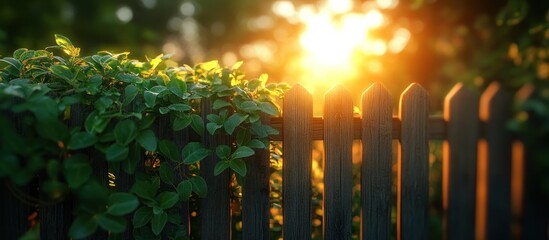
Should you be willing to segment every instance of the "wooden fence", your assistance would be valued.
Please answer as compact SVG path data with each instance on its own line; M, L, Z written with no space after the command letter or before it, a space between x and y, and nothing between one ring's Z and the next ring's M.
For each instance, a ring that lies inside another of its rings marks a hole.
M535 184L527 173L532 169L530 156L524 152L520 142L507 131L505 126L510 117L512 96L494 82L481 96L459 84L446 97L443 117L429 116L429 95L419 84L412 84L401 95L398 116L393 116L392 98L381 84L374 84L362 94L362 117L354 116L351 95L339 85L325 95L324 117L314 117L312 95L298 84L286 93L283 106L283 118L264 119L282 133L272 140L283 141L283 239L311 239L311 192L312 140L323 140L325 152L324 175L324 239L352 239L352 140L361 140L362 149L360 206L361 210L361 239L390 239L392 230L391 217L391 205L396 200L397 210L397 239L428 239L429 140L443 140L443 195L444 225L443 234L445 239L548 239L548 205L532 188ZM248 173L243 189L242 205L243 239L269 239L270 191L269 151L262 151L247 159ZM213 156L204 160L200 168L209 188L208 197L200 201L200 234L202 239L231 239L230 178L228 172L214 178L213 169L218 160ZM59 215L71 219L67 205L41 209L42 239L64 239L70 220L58 221ZM20 233L29 227L16 223L30 211L4 193L0 201L3 209L10 212L16 211L18 215L2 214L2 232ZM398 153L397 198L392 200L392 145L394 139L399 140ZM188 135L174 135L158 126L157 135L176 137L183 144ZM209 147L226 140L211 137L202 141ZM526 87L515 97L524 100L530 95L531 89ZM189 225L189 212L183 212L183 224ZM103 239L106 235L96 234L92 239ZM132 238L128 231L127 238Z

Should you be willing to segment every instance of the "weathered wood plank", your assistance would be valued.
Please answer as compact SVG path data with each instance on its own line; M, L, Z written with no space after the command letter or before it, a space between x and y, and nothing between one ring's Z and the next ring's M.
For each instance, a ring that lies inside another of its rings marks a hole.
M444 239L474 239L475 233L475 215L477 152L477 141L479 137L480 122L478 114L479 110L479 95L468 89L460 82L448 94L445 100L444 115L444 119L447 123L447 139L443 145L443 199L444 219Z
M445 139L446 135L446 123L441 116L431 116L429 119L429 139L433 139L440 140ZM321 117L313 117L312 136L311 134L312 140L323 140L324 126L324 119ZM283 141L283 119L280 117L276 117L271 119L271 126L276 129L280 132L280 135L272 136L272 140L277 141ZM357 140L361 139L362 135L362 130L361 121L360 117L353 117L353 139ZM401 127L400 119L396 116L392 116L392 139L399 139L401 134Z
M230 239L231 233L230 198L230 171L225 171L217 176L214 176L214 170L215 166L219 160L215 154L212 154L200 162L200 169L202 177L204 178L208 187L208 192L207 197L201 199L200 213L201 221L201 239L210 240L226 240ZM206 148L213 149L220 144L229 143L229 137L217 135L211 136L205 129L203 136L203 143ZM202 100L202 116L204 120L208 114L212 113L210 100Z
M400 103L401 135L400 142L398 166L397 233L397 239L408 239L419 240L428 239L428 171L429 165L428 158L429 154L428 135L429 99L428 93L418 84L414 83L407 88L401 96Z
M351 239L352 235L352 189L353 185L352 166L353 116L353 102L350 93L340 85L337 85L325 94L325 108L324 113L325 117L324 140L325 157L324 172L324 201L323 230L324 239Z
M172 122L168 115L160 115L154 122L153 129L158 140L162 140L164 139L173 141L180 151L190 140L190 127L176 132L172 129ZM172 161L164 161L160 164L168 164L174 171L174 181L176 184L187 178L186 174L188 173L186 165L182 165L175 163ZM187 230L186 235L187 237L189 234L190 227L189 212L189 201L181 203L181 208L179 218L182 220L181 225ZM133 184L135 177L134 175L123 174L124 177L129 177L123 185ZM137 166L137 171L143 171L143 163ZM172 236L163 235L162 238L167 238ZM174 226L171 226L167 225L166 229ZM121 238L125 240L129 238ZM130 217L128 224L130 224Z
M361 204L362 208L361 231L361 239L390 239L391 235L392 169L392 109L391 96L381 83L375 83L366 90L362 96L362 154L361 181Z
M283 105L283 121L284 125L283 132L284 136L283 151L284 155L283 170L283 237L288 240L304 240L311 239L311 190L312 144L311 134L312 128L312 95L304 88L298 84L286 92Z
M547 143L538 141L523 136L519 138L523 142L514 144L521 144L520 149L514 148L513 156L517 156L513 160L513 173L513 177L512 184L520 184L516 192L513 192L513 209L517 209L518 220L521 226L519 238L526 240L544 239L548 237L549 228L549 206L541 188L541 182L539 177L543 175L536 167L535 156L533 149L542 149ZM532 85L526 85L518 91L515 98L517 102L521 104L530 99L535 93L535 87Z
M493 82L481 96L480 107L480 119L485 122L485 142L479 145L479 180L478 178L479 189L477 201L477 227L477 239L509 239L511 226L511 205L510 201L511 197L511 135L506 129L506 123L510 118L511 95L504 90L498 83ZM485 229L480 228L485 225Z
M243 239L258 240L262 239L267 240L270 238L269 220L270 218L270 153L267 145L267 149L255 149L256 153L255 155L246 159L246 161L248 172L243 187L242 210L242 229ZM262 122L268 124L270 118L264 114L262 117Z

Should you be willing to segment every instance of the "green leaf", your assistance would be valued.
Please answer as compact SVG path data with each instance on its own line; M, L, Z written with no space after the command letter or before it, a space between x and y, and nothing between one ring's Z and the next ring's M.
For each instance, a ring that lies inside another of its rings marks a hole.
M220 145L216 147L216 154L219 158L219 159L223 160L228 159L229 155L230 157L231 150L229 146L225 145Z
M250 147L245 146L241 146L237 148L232 155L232 158L237 159L251 156L255 153L254 152Z
M147 181L139 180L132 186L132 187L130 191L140 197L146 199L153 199L157 192L159 188L157 185Z
M100 133L104 131L110 120L110 118L102 117L104 116L98 116L96 112L92 112L86 119L85 124L85 128L87 132L94 133Z
M89 147L96 143L98 139L95 135L87 132L79 132L72 135L67 145L67 148L72 150L76 150L84 148Z
M228 107L233 106L230 103L222 99L218 99L214 101L213 106L212 106L214 110L216 110L220 109L224 107Z
M132 74L122 73L117 75L118 80L123 81L121 82L132 83L142 83L143 81L143 79L137 76Z
M110 162L118 162L124 160L128 157L129 151L128 147L119 145L118 143L113 143L110 147L106 149L106 160Z
M169 191L164 191L159 194L157 200L158 198L159 206L163 209L167 209L172 207L179 201L179 197L178 193Z
M171 111L170 110L170 109L166 107L160 107L159 110L160 113L162 114L166 114Z
M214 176L218 176L220 174L226 169L230 167L230 161L219 161L214 168Z
M241 108L241 110L249 113L257 110L258 108L257 104L255 102L251 101L245 101L238 105L237 105L240 110Z
M247 143L247 145L248 147L253 148L265 149L267 148L264 143L257 139L256 139L249 140L251 141Z
M241 159L235 159L231 161L230 162L230 168L241 176L243 177L246 175L247 171L246 163Z
M129 85L125 88L124 92L124 96L123 105L125 106L131 103L135 98L139 92L138 88L134 85Z
M109 206L107 210L107 213L118 216L122 216L129 213L133 211L138 207L139 203L139 202L136 196L132 194L123 192L117 192L110 195L108 200L108 204Z
M179 183L176 189L176 190L179 195L180 199L184 201L188 201L189 197L191 196L192 188L192 183L188 180L183 180L183 181Z
M258 106L259 110L263 112L272 116L274 116L278 115L278 111L276 107L272 104L268 102L260 102Z
M174 171L171 166L167 163L166 162L162 162L160 165L159 170L159 174L162 181L168 184L172 184L175 176Z
M81 215L76 217L76 218L69 229L69 235L71 238L80 239L84 238L89 236L96 231L98 226L96 218L95 218L91 216L83 215L85 216Z
M168 218L167 213L163 212L162 213L157 215L153 215L153 216L150 222L151 222L151 228L153 232L155 235L159 235L162 231L163 230Z
M236 136L236 140L237 146L241 146L250 141L251 139L251 135L249 130L247 129L240 129L237 134Z
M101 97L94 102L94 107L101 113L105 112L113 103L113 101L110 97L104 96L102 97Z
M223 127L223 125L219 125L219 124L212 122L208 122L210 123L207 123L206 127L210 135L214 135L216 130L217 130Z
M149 129L142 131L138 134L136 139L137 141L145 150L150 151L155 151L157 147L157 139L153 131Z
M63 141L65 140L67 135L68 135L68 129L66 125L60 121L56 119L46 119L48 120L44 120L36 122L35 127L36 130L40 137L54 141L54 142Z
M195 142L191 142L187 144L186 144L182 151L183 163L188 164L196 163L197 162L207 157L211 152L210 150L203 147L201 143Z
M201 136L204 134L204 124L203 120L199 115L193 114L191 116L191 126L195 132Z
M137 167L137 165L141 163L142 148L140 147L138 143L135 143L131 145L130 144L128 158L127 160L122 162L122 170L126 173L132 175L134 174Z
M179 162L180 160L181 162L181 156L178 152L177 149L177 147L174 142L167 140L161 140L159 143L159 148L161 153L168 158L173 161Z
M192 188L193 192L195 192L198 196L202 198L206 197L207 193L207 185L204 179L200 176L193 176L193 177L189 179L193 187Z
M115 216L108 214L99 214L97 217L97 221L98 223L103 229L112 233L119 233L123 232L126 228L127 224L127 222L125 218L120 216Z
M63 162L64 166L64 171L67 181L69 188L74 189L78 188L89 179L92 174L93 170L87 156L82 154L75 154L68 158Z
M246 120L248 116L243 114L237 113L236 113L232 115L224 122L224 128L226 132L230 135L232 135L236 127L238 126Z
M192 122L191 117L184 115L185 116L176 117L174 120L173 125L173 129L174 131L178 131L186 128Z
M49 68L53 75L54 75L68 82L72 82L74 77L74 75L70 69L67 66L63 65L54 65Z
M115 139L117 143L123 146L127 146L130 142L134 140L137 134L137 127L133 121L129 119L125 119L125 120L118 122L114 129L114 133Z
M74 47L72 43L68 38L64 36L59 34L55 34L54 36L55 38L56 44L61 47Z
M192 109L189 105L185 104L179 103L177 104L172 104L167 107L171 110L173 110L179 112L183 112L192 110Z
M138 228L144 226L152 219L153 215L153 213L152 208L146 206L142 206L134 213L132 221L133 225L134 228Z
M145 91L144 93L145 105L150 108L152 108L154 107L156 103L156 99L158 95L159 94L151 91Z
M171 80L168 84L168 88L172 93L181 98L185 97L185 93L187 90L187 86L185 82L177 79L173 79L175 80Z
M60 161L59 161L55 159L52 159L48 161L46 168L48 175L50 178L51 179L57 179L58 177L61 166ZM0 161L4 161L4 158L2 157L1 156Z

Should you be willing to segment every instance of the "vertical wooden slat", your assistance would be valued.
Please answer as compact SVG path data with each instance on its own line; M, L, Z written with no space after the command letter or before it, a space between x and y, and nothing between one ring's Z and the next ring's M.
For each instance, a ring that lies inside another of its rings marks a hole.
M526 136L522 136L522 152L514 152L513 155L519 155L513 161L513 173L517 167L522 171L518 174L522 180L521 185L517 187L518 191L513 193L513 199L518 198L521 200L513 202L514 208L519 207L518 212L521 227L520 234L520 239L528 240L543 239L547 239L549 235L549 204L546 199L546 197L541 189L541 182L539 177L544 175L539 169L536 169L535 154L532 148L537 149L541 149L545 142L540 142L535 139L530 139ZM531 99L535 93L535 89L533 85L526 85L518 91L515 99L520 105ZM517 183L516 175L513 175L513 184ZM518 207L514 205L521 203Z
M200 213L201 221L201 239L208 240L225 240L230 239L231 233L230 200L230 171L225 171L217 176L214 176L214 169L219 160L215 154L212 154L200 162L201 175L205 180L208 187L207 197L201 199ZM228 144L230 139L226 136L220 136L220 134L212 136L205 130L203 136L203 143L206 148L213 149L220 144ZM202 116L205 120L207 115L212 113L211 102L208 100L203 100L202 105Z
M475 203L476 195L477 143L479 135L480 124L478 115L479 109L479 96L475 93L467 89L462 83L458 83L450 92L445 99L444 119L447 123L447 139L443 145L443 207L445 212L444 217L444 238L449 240L454 239L474 239L475 229Z
M180 131L174 132L172 126L172 122L167 115L160 115L155 121L153 126L155 134L158 139L165 139L170 140L174 142L178 149L182 149L190 140L189 132L189 128L184 129ZM178 183L187 178L183 177L187 174L187 170L186 165L177 164L171 161L165 161L160 164L168 164L174 171L175 175L174 182ZM185 202L180 205L181 209L179 217L182 220L181 225L187 230L186 235L187 237L189 234L189 201ZM135 176L130 176L132 182L135 181ZM138 165L138 172L142 166L143 165ZM167 238L171 236L164 235L163 238Z
M391 96L381 83L375 83L366 90L362 96L362 143L363 147L362 154L361 183L361 207L362 205L361 239L390 239L391 233L391 213L392 179L392 109Z
M243 188L242 209L242 219L243 227L242 229L243 239L258 240L268 240L270 236L269 231L270 199L270 153L267 145L267 149L256 149L256 154L246 160L248 172L246 178ZM270 123L270 117L264 115L262 118L262 122L266 124Z
M30 229L31 227L27 218L32 212L36 211L37 206L31 206L28 201L26 204L17 193L24 195L29 195L35 198L37 193L36 184L32 182L26 185L18 187L10 180L6 178L1 178L0 183L0 232L3 239L17 239ZM0 123L21 134L22 124L22 117L16 115L6 111L0 111ZM5 156L1 156L0 161L6 161ZM7 142L3 142L0 138L0 144L7 144Z
M511 189L511 135L506 129L506 123L509 119L510 114L511 96L498 83L493 82L486 90L481 97L480 112L480 119L485 122L485 141L479 145L479 177L478 181L479 187L477 201L477 227L477 239L510 239L511 215L510 193Z
M429 154L428 137L429 97L427 92L418 84L414 83L407 88L401 96L400 103L401 135L399 152L398 171L397 229L397 239L408 239L419 240L428 239L428 170L429 166L428 159Z
M353 130L353 105L351 94L345 89L341 85L337 85L326 93L325 98L325 104L324 117L325 121L324 134L324 145L325 153L324 176L324 239L351 239L352 235L352 189L353 185L352 170L352 152Z
M311 190L312 144L311 136L312 126L312 96L302 85L297 84L285 94L283 109L284 136L283 149L284 157L283 170L283 238L289 240L302 240L311 239Z

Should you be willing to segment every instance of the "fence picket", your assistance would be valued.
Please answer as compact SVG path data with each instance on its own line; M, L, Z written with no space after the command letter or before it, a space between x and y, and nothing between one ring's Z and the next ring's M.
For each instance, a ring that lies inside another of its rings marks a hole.
M545 200L546 199L541 190L540 192L540 183L539 178L540 174L539 170L535 169L535 161L533 153L529 150L530 145L539 144L545 144L547 143L536 142L532 139L522 138L524 148L518 164L522 164L522 171L521 176L522 180L522 184L519 188L521 192L513 193L514 194L520 194L521 201L518 203L523 203L517 207L519 207L519 219L521 226L520 235L520 239L528 240L543 239L548 237L549 211L549 206ZM535 89L533 85L526 85L517 92L517 94L515 98L517 102L522 103L529 100L535 92ZM513 179L513 183L515 183L516 179ZM513 202L513 206L517 203Z
M205 181L208 187L208 192L206 197L201 200L200 212L201 222L201 239L210 240L221 240L230 239L231 233L230 198L230 171L226 170L218 176L214 176L214 170L215 166L219 160L215 154L211 154L200 162L200 166L201 174ZM212 136L205 130L203 134L203 143L206 148L213 149L219 144L229 143L228 137L216 135ZM211 104L209 100L202 101L202 116L204 120L208 114L212 113Z
M485 122L485 140L480 142L479 149L478 177L477 216L477 239L510 239L511 215L511 205L510 201L511 193L511 135L506 129L506 123L510 116L511 96L503 89L499 83L493 82L481 96L480 109L480 119Z
M444 118L447 123L447 139L443 145L443 207L445 212L444 217L444 238L449 240L454 239L474 239L475 229L475 213L477 154L477 140L479 136L480 123L478 114L479 96L475 93L467 89L462 83L458 83L448 94L445 99Z
M414 83L407 88L401 95L400 104L401 134L398 165L397 234L397 239L410 239L417 240L428 239L428 191L429 187L428 176L428 171L429 165L428 158L429 154L428 137L429 97L425 89L418 84Z
M284 157L283 170L283 238L289 240L304 240L311 239L311 190L312 144L311 136L312 126L312 97L310 93L300 85L296 83L291 90L286 91L283 106L284 139L283 148Z
M352 168L353 119L353 105L351 94L345 89L341 85L337 85L325 94L325 105L324 116L325 120L324 137L325 154L324 175L324 239L351 239L352 235L352 189L353 185Z
M242 210L242 229L243 239L259 240L262 239L268 240L270 236L269 231L270 199L270 156L269 149L256 149L256 154L246 160L248 172L243 187ZM262 119L262 123L270 123L270 118L263 114Z
M362 152L361 183L361 204L362 208L361 233L363 240L370 239L390 239L391 233L391 209L392 187L392 108L391 97L383 85L379 83L375 83L366 90L362 96L362 144L363 148Z

